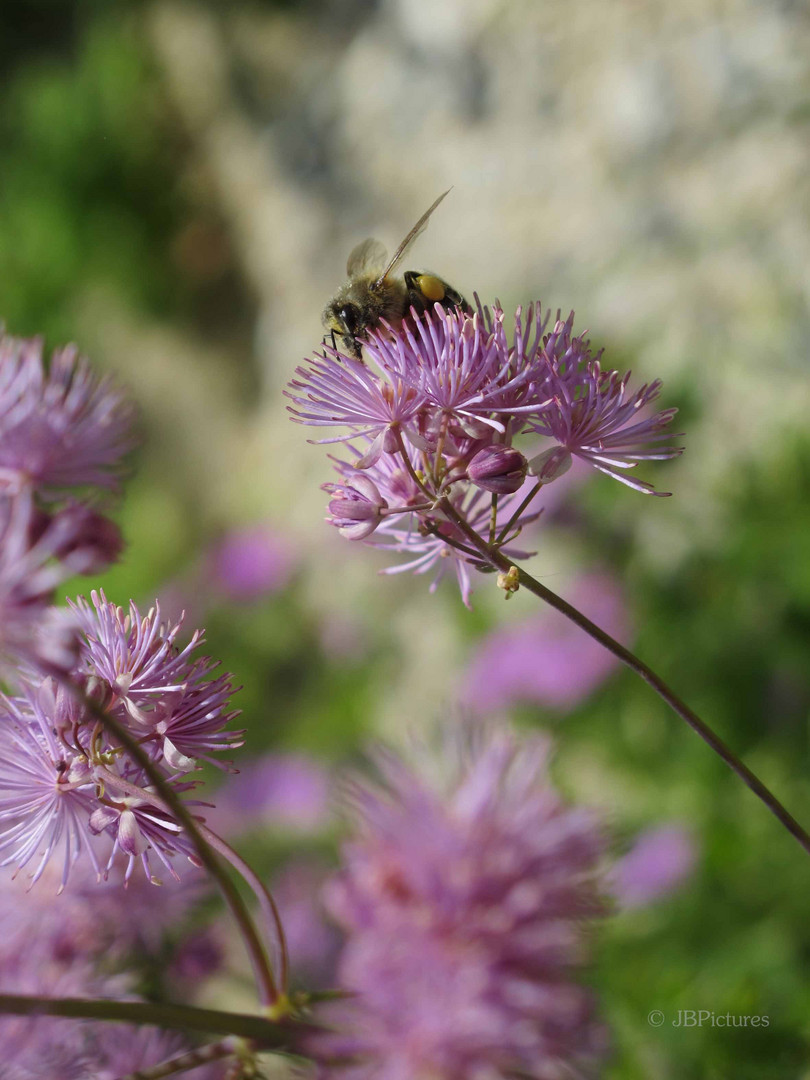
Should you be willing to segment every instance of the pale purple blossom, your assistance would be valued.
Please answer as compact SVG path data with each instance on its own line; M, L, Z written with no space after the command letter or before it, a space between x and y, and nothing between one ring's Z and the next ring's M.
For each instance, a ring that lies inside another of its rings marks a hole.
M318 1050L332 1072L359 1080L408 1080L416 1076L443 1076L455 1080L514 1075L550 1080L571 1074L603 1050L604 1036L591 995L576 977L586 955L586 921L603 910L595 885L595 868L603 850L603 838L591 812L565 807L547 781L547 741L537 737L520 742L509 731L492 731L458 747L439 782L425 780L426 764L415 770L390 753L377 756L383 784L356 783L350 793L356 816L356 837L344 848L344 866L328 893L329 908L348 938L338 966L341 985L356 995L328 1012L333 1032L320 1038Z
M671 824L648 829L640 834L627 854L615 864L611 876L611 889L622 908L630 910L643 906L672 893L685 881L694 870L697 859L697 854L694 840L689 831L682 826Z
M57 350L46 368L41 339L23 340L2 335L0 339L0 486L13 493L30 488L45 498L62 497L68 489L79 488L118 489L124 457L133 446L133 409L108 377L96 377L88 363L72 346Z
M249 602L272 594L286 587L294 572L297 560L290 542L268 525L259 524L232 529L212 547L206 559L206 581L199 583L200 588L211 583L228 599L235 602Z
M121 545L120 534L115 526L87 507L69 506L50 515L36 508L29 492L22 492L15 497L0 496L0 669L6 678L16 679L20 667L65 673L73 665L78 648L77 620L68 613L52 608L53 590L74 573L99 572L118 556Z
M584 353L581 368L562 372L553 367L547 388L553 396L552 405L530 424L532 431L552 438L557 445L536 456L530 464L530 471L541 480L553 480L568 464L572 455L580 458L602 472L643 493L666 495L671 493L658 492L648 483L627 474L641 461L673 459L683 451L664 443L673 436L667 429L677 411L674 407L651 414L644 410L658 397L662 385L659 379L632 392L628 388L630 373L623 375L615 371L602 371L599 361Z
M298 753L282 753L274 752L263 756L240 767L239 774L226 780L217 791L216 810L210 815L214 827L226 836L235 836L259 830L272 830L306 835L323 831L330 824L331 778L326 768L314 758Z
M217 764L213 754L240 746L242 732L225 728L239 714L228 707L234 689L227 674L211 678L218 664L205 657L195 657L195 650L205 641L201 631L195 631L183 647L177 643L182 630L182 618L175 623L163 622L158 601L143 617L133 601L127 611L107 600L103 592L91 592L91 604L81 597L73 607L81 622L84 635L79 673L95 687L111 710L138 733L171 768L187 772L199 758Z
M382 514L388 504L371 477L365 473L356 471L342 484L328 484L323 486L332 496L328 509L332 516L330 520L346 538L354 540L365 540L378 526L382 519Z
M414 311L396 328L386 325L369 330L364 341L364 363L329 348L307 368L299 368L290 388L294 420L319 427L336 426L346 430L321 442L347 442L349 460L334 460L340 481L323 486L332 495L329 519L345 537L412 556L396 568L443 577L445 560L455 571L464 602L469 603L472 568L491 569L494 558L543 507L543 488L563 474L575 457L644 493L655 489L627 473L640 461L675 458L682 450L668 444L673 408L650 415L647 410L660 391L659 381L631 391L626 374L602 369L601 353L592 354L587 338L573 333L573 317L552 319L539 303L517 309L510 328L500 304L488 309L476 299L476 311L435 308L420 314ZM458 549L465 538L455 515L461 514L478 535L472 552ZM522 489L527 500L517 521L512 517L520 502L508 498ZM523 483L527 471L536 478L526 493ZM546 436L551 444L537 449L536 436Z
M373 464L384 451L391 452L396 449L395 431L401 430L420 446L425 444L415 433L416 419L425 402L424 395L398 378L385 367L384 358L369 350L372 359L377 360L382 379L374 375L363 362L326 348L323 355L310 362L310 368L297 368L298 377L289 384L294 393L284 392L296 405L287 407L296 422L316 426L348 426L352 430L348 434L316 441L324 443L345 442L361 436L368 436L371 444L364 458L364 464Z
M335 460L336 467L347 487L357 483L359 474L372 482L386 505L381 521L364 542L385 552L406 556L405 561L380 571L384 574L396 574L410 571L416 574L433 574L430 592L435 591L448 571L454 573L465 605L469 607L472 588L472 568L480 565L480 559L447 543L447 539L466 546L467 538L455 523L440 512L424 507L424 497L398 455L385 455L374 465L360 474L352 464ZM490 495L474 487L454 489L449 496L453 505L475 531L484 538L488 533L491 519ZM519 495L503 497L500 506L506 518L520 505ZM522 513L511 535L536 519L538 513ZM517 551L507 543L503 550L512 557L525 557L527 552ZM395 512L412 507L423 508L413 513ZM405 449L411 459L416 453Z
M65 887L72 864L79 858L86 855L97 873L101 873L98 851L89 819L97 804L94 775L80 751L72 751L58 736L48 716L47 700L31 690L28 697L13 699L0 696L0 866L14 865L18 871L26 870L32 885L41 877L51 857L61 860L60 889Z

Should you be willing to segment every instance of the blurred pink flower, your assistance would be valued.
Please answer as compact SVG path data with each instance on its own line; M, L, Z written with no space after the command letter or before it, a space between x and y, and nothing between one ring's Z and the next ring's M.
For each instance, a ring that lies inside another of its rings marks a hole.
M336 980L336 963L342 937L333 924L327 919L320 900L322 888L332 869L326 863L312 858L305 860L298 857L284 866L271 882L271 889L281 915L290 956L291 970L297 984L310 988L323 988L333 985Z
M642 832L629 852L615 865L612 875L612 890L622 908L632 909L649 903L672 892L689 877L695 866L697 854L692 836L685 828L677 825L655 827Z
M473 652L464 674L460 697L465 706L479 714L506 709L519 702L532 703L564 712L570 711L589 696L612 672L618 661L584 632L556 611L548 608L529 618L501 626L485 637ZM566 598L610 634L622 641L629 637L628 619L618 584L606 574L594 572L579 579L572 588L563 590Z
M208 557L211 579L214 586L230 600L237 602L247 602L275 592L285 587L295 571L296 558L291 544L268 526L260 524L233 530L225 535L211 550Z
M217 791L217 807L206 814L206 819L216 831L231 836L266 827L302 833L322 830L328 821L331 796L331 783L327 772L317 761L302 754L269 754L248 765L236 776L224 783Z

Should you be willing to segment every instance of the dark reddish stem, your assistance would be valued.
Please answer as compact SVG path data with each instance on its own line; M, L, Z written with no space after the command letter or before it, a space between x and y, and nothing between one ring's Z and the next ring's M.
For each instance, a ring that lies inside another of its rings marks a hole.
M796 839L806 851L810 854L810 836L766 786L697 714L683 702L657 674L636 656L570 604L510 560L495 546L490 547L453 506L449 499L443 497L438 504L445 516L452 521L485 561L494 568L507 572L514 567L518 572L520 584L573 622L644 680L666 702L669 707L691 727L768 808L771 812Z

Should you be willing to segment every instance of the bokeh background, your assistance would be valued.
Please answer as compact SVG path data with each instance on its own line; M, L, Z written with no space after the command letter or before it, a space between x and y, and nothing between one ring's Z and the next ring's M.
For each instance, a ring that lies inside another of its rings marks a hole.
M674 498L656 501L575 470L551 492L530 570L635 647L726 739L803 820L809 822L808 715L810 708L810 395L810 11L791 0L614 0L384 0L107 3L103 0L15 0L0 7L0 313L10 333L71 341L128 385L142 412L143 448L119 514L130 548L102 583L110 599L152 602L207 628L208 648L242 684L245 785L223 792L223 828L236 834L254 819L245 849L277 881L304 983L327 979L331 932L314 922L318 883L334 856L330 780L374 736L395 741L462 708L552 731L557 743L555 779L570 798L598 808L613 831L615 912L598 935L590 979L612 1032L611 1080L810 1078L810 860L721 763L640 683L521 594L509 601L483 578L468 613L449 582L431 597L424 578L378 578L378 554L344 541L323 522L328 460L287 417L282 391L295 366L319 345L322 306L342 279L347 251L368 234L394 246L440 191L454 186L413 256L464 291L511 305L534 298L577 315L611 365L665 381L662 404L678 406L687 454L646 474ZM768 1027L672 1027L681 1009L769 1017ZM233 979L217 1002L241 1004ZM665 1013L663 1027L648 1024L651 1009Z

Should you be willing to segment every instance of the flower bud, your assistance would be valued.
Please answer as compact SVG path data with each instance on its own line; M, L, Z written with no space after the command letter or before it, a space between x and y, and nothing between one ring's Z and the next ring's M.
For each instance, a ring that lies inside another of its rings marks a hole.
M333 495L328 508L332 517L331 521L339 530L344 537L353 540L362 540L371 534L377 527L382 517L382 512L388 505L375 484L368 476L358 473L353 478L350 484L342 486L327 486Z
M478 452L469 464L467 472L470 480L477 486L495 494L510 494L519 490L525 479L528 464L524 456L514 448L503 446L489 446Z

